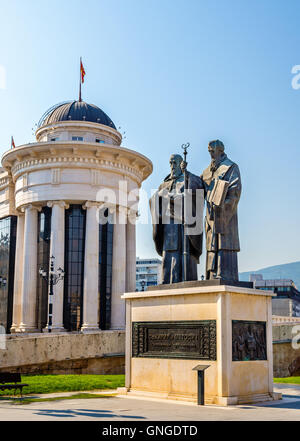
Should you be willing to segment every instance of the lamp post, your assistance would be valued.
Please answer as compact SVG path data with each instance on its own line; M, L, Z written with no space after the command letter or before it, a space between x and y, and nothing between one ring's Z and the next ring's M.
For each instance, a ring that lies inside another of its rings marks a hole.
M6 277L4 277L0 276L0 287L3 287L1 286L5 287L7 283L7 281Z
M42 268L39 269L39 273L42 278L46 281L49 287L48 318L48 332L50 333L52 329L53 304L53 286L57 284L60 280L63 280L65 273L65 272L60 266L55 273L54 268L54 261L55 257L51 255L50 260L50 265L49 274Z
M142 290L143 292L146 284L146 281L144 280L141 281Z

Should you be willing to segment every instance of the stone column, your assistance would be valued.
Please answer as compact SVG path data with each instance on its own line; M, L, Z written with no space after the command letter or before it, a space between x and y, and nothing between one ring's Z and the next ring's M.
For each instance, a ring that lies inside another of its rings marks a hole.
M37 217L38 211L42 211L40 207L30 204L22 207L22 211L25 213L24 236L23 271L23 278L21 294L21 322L18 331L21 332L38 332L36 321L36 310L37 276Z
M11 329L11 333L18 332L18 329L21 322L21 311L22 289L23 260L24 240L24 228L25 218L24 214L18 214L17 222L16 245L15 263L14 280L13 308L13 317Z
M98 287L99 273L99 225L97 215L97 211L99 208L99 203L95 202L88 202L82 207L87 210L86 215L86 227L85 246L84 269L83 309L83 323L81 329L82 332L99 331L99 291Z
M125 329L125 301L120 298L125 293L126 289L126 213L127 209L118 206L115 214L115 218L113 238L113 251L112 274L112 286L111 309L111 329Z
M47 206L52 209L51 218L50 254L50 256L54 256L54 271L56 272L59 267L64 269L64 263L65 257L64 253L65 243L65 211L69 206L63 201L48 201ZM61 279L53 288L53 304L52 327L52 332L61 332L65 330L63 324L63 312L64 290L64 283Z
M128 209L128 213L126 229L126 292L134 292L136 289L136 211L134 210Z

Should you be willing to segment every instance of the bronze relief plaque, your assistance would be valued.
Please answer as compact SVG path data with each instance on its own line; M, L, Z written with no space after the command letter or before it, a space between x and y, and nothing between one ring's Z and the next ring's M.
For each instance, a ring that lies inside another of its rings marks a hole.
M193 359L216 360L216 320L204 320L202 321L175 321L153 322L132 322L132 357L170 358Z
M252 321L246 321L232 320L232 361L267 360L266 331L266 322Z

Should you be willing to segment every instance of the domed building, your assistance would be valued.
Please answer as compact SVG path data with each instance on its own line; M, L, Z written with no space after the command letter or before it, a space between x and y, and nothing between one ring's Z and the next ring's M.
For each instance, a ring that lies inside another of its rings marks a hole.
M121 146L122 136L111 119L97 106L81 101L72 101L53 106L40 119L36 133L36 142L12 148L3 155L0 182L0 323L8 333L32 333L45 332L50 324L53 333L69 331L93 332L101 330L116 330L125 328L125 306L120 297L125 291L135 291L135 236L136 203L128 194L137 194L142 183L152 172L152 162L140 153ZM64 279L53 286L52 323L49 323L49 285L39 273L49 276L49 264L54 262L54 273L60 268L64 270Z

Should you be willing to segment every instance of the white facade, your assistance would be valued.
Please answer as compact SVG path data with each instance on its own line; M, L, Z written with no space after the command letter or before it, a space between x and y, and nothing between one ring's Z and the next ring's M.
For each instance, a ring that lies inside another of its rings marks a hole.
M149 286L157 285L161 283L161 278L162 264L161 260L157 258L147 259L143 259L137 258L136 263L136 291L141 291Z
M84 270L82 312L82 332L99 329L99 252L99 227L98 216L99 210L109 206L111 223L115 222L113 238L111 308L111 329L123 329L125 325L125 304L120 298L125 291L135 290L135 220L137 209L137 201L128 201L128 196L132 191L136 196L142 183L152 172L152 164L150 160L136 151L121 147L122 136L117 130L100 123L90 122L85 119L81 121L60 121L39 127L36 133L36 143L21 145L6 152L2 158L3 169L0 175L0 219L9 216L17 216L17 227L13 305L12 332L38 332L36 314L37 290L37 238L38 214L44 206L51 208L51 224L50 255L55 256L55 270L59 267L65 268L65 211L73 204L82 206L86 213L86 219L84 245ZM63 331L64 282L54 286L53 305L53 331Z

